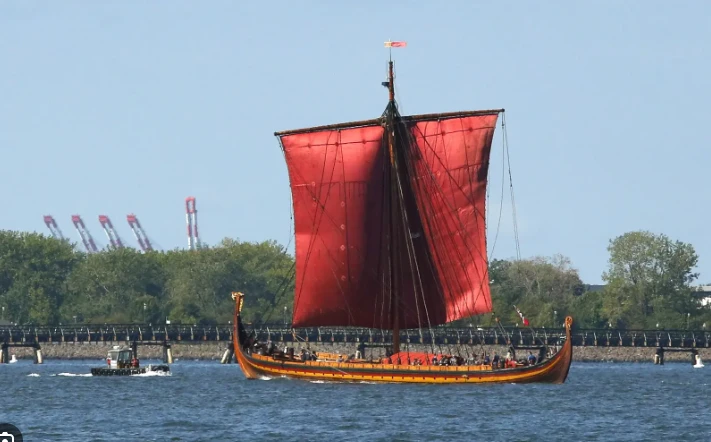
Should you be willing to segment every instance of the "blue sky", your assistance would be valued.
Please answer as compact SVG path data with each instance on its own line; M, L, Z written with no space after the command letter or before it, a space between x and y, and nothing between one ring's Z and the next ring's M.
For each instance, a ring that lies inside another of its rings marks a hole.
M77 240L69 217L80 213L98 242L107 244L96 217L109 214L125 241L134 244L124 216L134 211L151 238L163 248L185 247L184 198L196 196L202 240L214 244L224 237L255 241L272 238L287 244L291 230L288 180L285 165L273 131L378 117L386 105L384 40L407 40L408 48L395 50L399 107L404 114L504 107L506 112L522 256L566 254L588 283L597 283L607 264L607 241L630 230L646 229L694 244L700 256L701 282L711 281L711 251L707 175L711 169L710 109L711 3L654 1L546 2L408 1L290 1L268 2L216 1L62 1L6 0L0 3L0 154L2 158L0 228L46 232L41 215L53 214L66 235ZM515 255L509 199L506 191L502 226L494 257L507 258ZM501 137L497 133L492 165L492 207L496 212L501 193Z

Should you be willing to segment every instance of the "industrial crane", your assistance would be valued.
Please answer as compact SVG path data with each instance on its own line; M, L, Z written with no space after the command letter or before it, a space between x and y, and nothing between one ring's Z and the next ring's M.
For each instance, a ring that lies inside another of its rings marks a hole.
M88 253L94 253L98 252L98 250L92 236L86 227L83 221L79 215L72 215L72 221Z
M115 230L109 217L105 215L99 215L99 221L110 242L110 247L116 249L123 248L124 246L118 234Z
M196 201L195 197L188 197L186 200L186 219L187 225L188 245L189 249L194 250L200 248L200 242L198 232Z
M185 199L188 245L188 249L193 250L200 249L202 246L199 236L196 203L196 198L191 196ZM142 251L147 252L155 249L135 214L127 214L127 221ZM78 233L87 253L97 253L99 250L91 234L85 224L80 215L72 215L72 221L76 230ZM99 221L110 243L110 248L115 249L124 248L125 246L118 233L107 215L99 215ZM51 215L44 215L44 221L53 237L61 240L65 239L64 235Z
M153 250L153 248L146 234L137 218L134 214L127 215L127 220L142 251L146 252Z
M64 240L65 239L53 216L49 215L44 215L44 221L46 225L50 231L53 237L60 240Z

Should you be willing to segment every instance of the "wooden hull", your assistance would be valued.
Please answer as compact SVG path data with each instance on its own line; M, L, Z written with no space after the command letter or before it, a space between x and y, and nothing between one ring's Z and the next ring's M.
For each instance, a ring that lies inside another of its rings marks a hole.
M571 335L572 318L566 318L566 340L563 346L553 357L537 365L512 368L492 369L488 366L442 366L385 364L356 362L352 363L346 362L310 361L304 362L255 354L249 354L243 350L238 326L241 307L241 299L237 299L233 336L234 350L238 362L247 379L256 379L267 377L285 377L297 379L339 382L417 383L457 384L466 383L562 383L566 380L572 359L572 346Z

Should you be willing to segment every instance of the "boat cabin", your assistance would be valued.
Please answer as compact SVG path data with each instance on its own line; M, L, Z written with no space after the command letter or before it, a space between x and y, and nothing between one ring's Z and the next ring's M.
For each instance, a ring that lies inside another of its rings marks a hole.
M115 346L108 352L107 359L107 364L110 368L114 369L119 368L126 368L138 365L136 360L134 359L133 354L131 348L124 346Z

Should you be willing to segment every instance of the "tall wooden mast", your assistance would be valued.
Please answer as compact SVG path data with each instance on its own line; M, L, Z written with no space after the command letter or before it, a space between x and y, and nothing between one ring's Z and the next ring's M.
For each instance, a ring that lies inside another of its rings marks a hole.
M389 268L390 310L391 314L393 338L393 352L397 354L400 350L399 303L399 286L396 272L399 268L400 263L396 261L399 255L397 248L397 231L396 226L401 215L400 210L400 203L395 134L396 120L397 116L394 92L394 85L393 62L391 58L388 68L388 84L389 100L386 115L386 126L390 164L389 176L390 186L389 254L388 258Z

